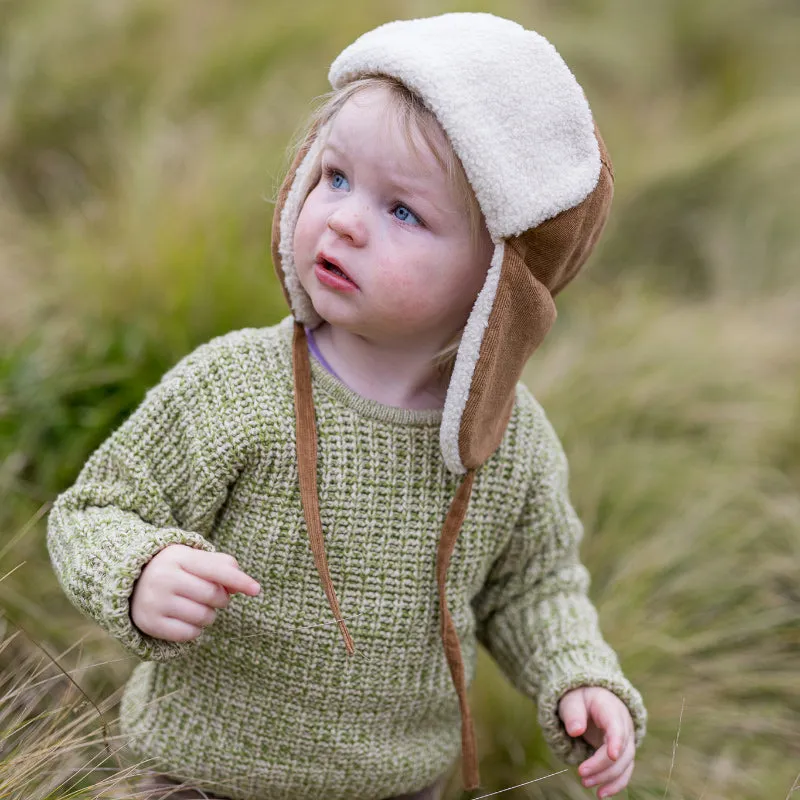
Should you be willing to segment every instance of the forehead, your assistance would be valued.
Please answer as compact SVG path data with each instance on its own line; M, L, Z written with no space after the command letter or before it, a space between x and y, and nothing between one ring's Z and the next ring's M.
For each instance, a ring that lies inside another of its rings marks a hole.
M400 109L392 102L389 90L383 87L370 87L360 91L346 101L329 125L325 143L333 151L355 158L376 160L389 172L398 172L408 178L444 180L445 173L422 133L416 120L411 116L406 133ZM439 150L444 144L444 133L438 129L434 132ZM406 139L410 135L413 145Z

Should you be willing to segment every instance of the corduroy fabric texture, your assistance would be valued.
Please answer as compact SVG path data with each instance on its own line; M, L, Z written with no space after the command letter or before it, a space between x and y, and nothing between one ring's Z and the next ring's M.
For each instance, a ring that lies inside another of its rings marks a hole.
M499 279L485 330L481 330L480 347L462 416L458 439L461 462L467 468L479 466L496 448L501 438L514 401L514 387L527 361L544 339L555 321L557 313L554 298L575 276L586 261L600 236L609 216L613 194L613 171L603 139L595 125L595 134L600 152L601 170L596 187L582 202L516 237L510 238L505 244Z
M201 346L168 372L131 416L91 456L73 486L57 498L48 519L48 546L56 575L71 602L144 661L135 668L120 705L120 726L134 759L150 759L148 767L201 783L209 792L239 800L275 800L313 798L371 800L420 790L449 768L461 753L459 704L442 644L435 560L441 532L461 477L447 471L439 445L440 410L417 411L388 407L357 395L312 360L311 369L318 446L317 485L328 566L356 652L348 656L318 576L301 504L296 452L292 360L293 319L288 317L275 327L235 331ZM447 571L446 601L462 652L467 687L474 680L477 642L483 643L511 682L539 704L539 721L555 754L575 764L592 752L585 742L568 737L557 716L557 701L565 691L583 685L604 686L618 694L632 711L638 744L645 732L646 710L598 628L596 612L587 598L588 574L577 557L582 528L568 500L566 459L554 430L528 390L521 383L501 446L475 474L470 501ZM230 554L263 588L257 598L236 595L198 639L183 644L155 639L138 631L129 617L129 600L142 567L164 546L177 543Z

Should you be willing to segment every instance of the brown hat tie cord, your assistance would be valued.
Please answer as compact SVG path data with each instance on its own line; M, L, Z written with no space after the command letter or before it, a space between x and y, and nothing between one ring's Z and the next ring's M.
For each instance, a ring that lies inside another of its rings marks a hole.
M313 557L331 609L340 629L348 656L355 653L353 641L342 618L327 564L318 502L317 483L317 437L311 380L310 358L303 324L295 321L293 339L293 355L298 473L304 515L308 530ZM474 726L467 699L463 661L455 626L447 606L445 589L447 568L465 517L473 485L475 470L469 469L456 492L444 524L437 552L436 570L441 612L441 636L452 679L458 695L462 722L462 776L466 790L477 788L480 784Z
M299 480L302 504L314 560L334 616L338 623L348 655L354 655L354 644L340 613L338 602L328 568L318 504L317 481L317 439L311 380L310 364L305 333L302 324L296 322L294 327L293 346L293 360L295 391L296 441Z
M462 778L466 790L477 788L480 784L474 726L467 698L463 662L460 645L452 617L447 606L445 587L447 568L465 517L473 485L475 469L468 470L455 495L447 515L438 547L436 568L441 612L441 635L451 675L457 691L461 710L462 730Z

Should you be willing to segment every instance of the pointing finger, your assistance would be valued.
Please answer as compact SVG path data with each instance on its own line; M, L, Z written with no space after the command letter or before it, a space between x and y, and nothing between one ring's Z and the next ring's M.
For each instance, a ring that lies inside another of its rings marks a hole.
M181 567L192 574L209 581L219 584L230 594L240 592L253 596L257 595L261 591L258 583L239 568L234 558L226 554L216 553L208 553L204 551L195 550L181 560Z

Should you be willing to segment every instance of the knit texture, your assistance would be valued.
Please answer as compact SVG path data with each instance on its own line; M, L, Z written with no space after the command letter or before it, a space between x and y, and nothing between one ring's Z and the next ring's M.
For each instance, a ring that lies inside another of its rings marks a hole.
M447 471L439 446L440 410L408 410L386 406L357 395L311 359L319 445L318 477L320 512L331 575L356 651L348 658L314 565L300 499L296 463L291 357L292 317L276 326L232 332L201 346L168 371L131 416L91 455L74 485L57 498L48 519L48 545L55 572L69 600L141 659L125 689L119 719L132 760L148 759L148 766L236 800L275 800L311 798L370 800L420 790L453 765L461 749L459 706L442 645L434 559L444 519L461 477ZM447 573L447 600L461 642L467 685L474 679L477 641L486 647L513 685L538 703L540 724L553 751L569 763L578 763L593 751L585 742L568 737L557 716L557 702L566 690L583 685L605 686L622 698L634 717L637 744L645 733L646 710L598 629L597 615L586 594L589 578L577 555L583 529L568 500L566 459L555 432L529 391L518 383L513 414L500 447L477 472L468 511ZM257 598L237 594L197 639L179 644L146 636L133 625L128 608L135 581L150 558L169 543L228 553L263 587Z

